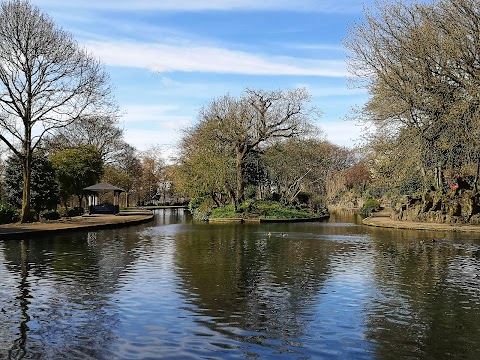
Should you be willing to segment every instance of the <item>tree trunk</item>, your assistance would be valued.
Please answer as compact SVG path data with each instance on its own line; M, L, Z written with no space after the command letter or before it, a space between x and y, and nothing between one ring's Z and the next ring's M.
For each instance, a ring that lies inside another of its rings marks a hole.
M21 223L33 222L34 218L31 209L30 203L31 197L31 156L30 149L26 149L26 153L24 158L22 162L23 164L23 187L22 200L21 219Z
M480 175L480 159L477 159L477 168L475 177L474 182L474 186L475 194L478 190L478 182Z
M212 199L215 203L217 207L220 207L221 205L217 198L216 194L213 192L211 192L210 195Z
M443 162L439 162L437 166L435 167L436 185L437 189L442 190L443 190L444 180L444 176L443 172L444 164Z
M235 192L232 190L230 190L230 195L233 201L234 209L235 212L237 212L238 208L238 203L237 201Z
M83 208L82 204L83 200L83 195L81 195L77 194L78 200L79 208Z
M236 191L235 208L236 206L241 204L241 203L244 199L244 190L245 186L244 177L244 152L239 149L236 149L236 184L237 186Z

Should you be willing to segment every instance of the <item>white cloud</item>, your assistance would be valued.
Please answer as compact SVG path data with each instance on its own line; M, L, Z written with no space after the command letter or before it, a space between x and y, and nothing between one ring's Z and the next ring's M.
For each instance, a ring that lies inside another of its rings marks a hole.
M71 0L67 2L63 0L34 0L37 5L49 7L60 7L92 9L113 10L132 10L155 11L199 11L214 10L221 11L244 10L278 10L301 11L311 11L332 13L347 12L357 12L362 10L363 3L355 0L299 0L295 1L287 0L265 0L261 1L255 0L162 0L105 0L97 1Z
M86 42L87 47L107 65L124 67L143 68L158 72L196 72L234 74L265 75L300 75L334 77L344 77L348 75L344 60L318 60L281 56L267 56L259 55L216 47L200 46L176 46L164 44L151 44L128 42L95 42Z
M306 87L309 91L310 95L315 98L328 97L326 98L339 97L366 96L368 95L368 91L366 89L356 88L350 88L346 86L333 86L331 85L319 86L308 84L296 84L295 88L296 87Z
M342 146L346 146L351 147L355 145L355 142L359 140L365 127L352 121L336 120L338 121L324 122L322 121L320 125L322 129L325 133L328 140L335 144Z
M124 137L126 141L140 151L145 151L152 147L158 147L161 151L161 156L166 160L175 155L177 151L176 146L179 140L179 133L171 130L157 130L135 129L126 129L124 133Z
M126 112L122 119L125 123L128 123L130 127L134 123L145 122L154 123L148 126L154 126L165 129L177 129L184 128L192 123L191 116L187 115L178 115L179 106L142 104L138 104L136 105L126 105L122 108ZM172 111L174 115L171 114Z

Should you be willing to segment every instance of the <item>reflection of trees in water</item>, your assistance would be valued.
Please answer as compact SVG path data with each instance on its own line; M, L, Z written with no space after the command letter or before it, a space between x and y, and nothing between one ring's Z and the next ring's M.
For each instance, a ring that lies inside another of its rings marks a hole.
M361 224L362 219L363 217L358 212L358 210L354 209L345 209L339 210L334 208L330 210L330 218L327 222L338 223L350 223Z
M158 209L154 210L155 216L154 221L155 225L159 225L174 224L185 222L191 220L191 216L189 212L184 208L168 208L166 209Z
M135 261L133 251L138 241L135 232L123 229L122 233L115 230L26 241L8 241L3 244L6 274L2 274L2 282L6 280L10 283L10 292L15 293L16 299L6 298L7 306L1 309L6 310L0 316L7 318L7 328L2 336L0 356L17 359L27 356L50 358L92 357L97 358L113 356L107 352L113 336L112 331L119 321L114 305L109 302L109 297L118 287L120 275L127 265Z
M478 247L473 244L456 244L451 240L444 239L434 240L423 232L423 240L406 236L406 232L396 232L398 239L392 239L394 233L390 231L389 241L385 236L374 241L375 255L375 268L374 272L379 293L372 301L369 316L369 339L377 343L377 354L379 359L392 359L407 355L419 359L440 359L449 354L458 358L476 358L480 352L480 290L480 280L477 275L480 268Z
M187 299L193 306L192 310L202 315L198 320L213 330L244 341L267 345L267 340L279 340L285 344L301 335L308 323L308 314L313 314L320 290L329 270L329 259L338 249L334 242L302 241L278 237L269 237L263 233L255 233L248 225L225 225L218 226L198 226L192 231L178 234L176 241L176 263L183 281Z

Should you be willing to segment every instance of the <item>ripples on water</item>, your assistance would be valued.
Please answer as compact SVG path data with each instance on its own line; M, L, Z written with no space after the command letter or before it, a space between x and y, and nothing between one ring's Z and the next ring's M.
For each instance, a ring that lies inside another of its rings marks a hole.
M157 212L156 224L117 230L108 230L32 240L0 242L0 358L22 359L218 359L235 358L264 359L477 359L480 352L480 242L476 238L449 234L364 228L354 216L337 214L328 222L297 224L194 224L182 210Z

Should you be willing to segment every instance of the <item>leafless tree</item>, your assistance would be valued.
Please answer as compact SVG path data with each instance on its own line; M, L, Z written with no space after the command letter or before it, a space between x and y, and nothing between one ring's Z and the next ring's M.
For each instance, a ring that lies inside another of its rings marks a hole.
M27 1L13 0L0 3L0 138L16 156L22 160L24 181L21 222L31 221L30 202L30 186L32 154L47 134L84 117L102 114L111 110L114 105L109 84L109 78L100 62L80 47L70 34L59 28L49 17Z
M316 113L315 109L307 106L311 96L304 87L292 90L266 91L262 90L246 89L243 95L238 99L227 95L213 101L201 110L200 116L201 124L208 134L220 143L230 147L235 157L236 181L236 187L235 204L237 205L243 200L245 184L245 160L252 150L273 139L295 137L308 131L312 118Z
M378 131L394 138L407 133L416 138L416 147L411 150L417 158L418 172L422 174L424 187L432 185L441 188L444 182L444 174L447 167L457 171L478 155L478 123L480 76L479 50L480 46L480 3L475 0L443 0L429 3L393 1L378 3L378 11L367 11L365 22L352 28L350 35L346 41L346 46L351 52L349 63L352 73L360 80L360 84L369 90L371 97L363 109L364 118L375 125Z
M123 131L118 124L118 120L116 116L109 116L99 115L93 116L83 117L65 127L55 130L52 136L47 136L45 147L51 152L76 147L83 145L92 145L99 149L103 160L105 164L111 164L115 162L117 157L122 157L122 153L130 146L124 142Z

